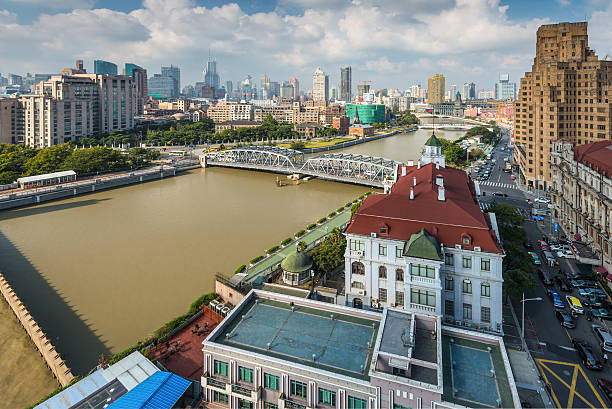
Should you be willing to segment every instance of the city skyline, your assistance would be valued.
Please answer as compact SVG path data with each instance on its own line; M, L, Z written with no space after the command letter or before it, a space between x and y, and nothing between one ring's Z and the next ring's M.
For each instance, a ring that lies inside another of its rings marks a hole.
M330 85L340 85L340 67L350 65L353 70L353 86L363 80L372 80L375 88L406 88L413 84L425 85L426 79L436 72L444 73L449 84L476 83L478 88L492 88L501 72L508 72L513 81L530 69L535 45L532 35L538 25L552 21L570 21L587 18L595 51L602 56L610 53L607 45L611 35L605 24L612 12L612 7L602 2L542 1L532 10L526 10L526 2L440 1L431 7L420 1L415 1L409 16L402 16L402 11L391 12L368 1L358 4L338 1L324 4L314 1L245 2L229 3L217 0L205 3L185 0L168 5L149 0L144 2L49 2L37 12L26 2L11 1L0 7L0 32L7 41L3 42L7 58L0 69L1 73L58 72L72 60L82 58L89 73L93 71L93 59L109 61L121 66L131 60L154 73L159 66L174 64L180 67L185 85L201 81L209 46L217 62L221 82L240 80L248 75L258 78L265 73L279 82L295 77L304 84L308 83L317 65L330 74ZM189 28L201 23L204 19L219 21L195 40ZM368 12L369 24L351 24L360 20L357 7ZM266 29L267 42L260 42L262 27ZM245 22L236 30L228 31L240 19ZM92 8L72 10L70 4ZM393 41L394 51L384 45ZM447 36L449 30L457 32L456 36Z

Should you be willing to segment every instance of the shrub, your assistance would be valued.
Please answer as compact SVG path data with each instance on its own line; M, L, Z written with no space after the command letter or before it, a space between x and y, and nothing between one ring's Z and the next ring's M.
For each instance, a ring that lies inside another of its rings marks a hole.
M291 242L292 240L292 238L288 238L284 239L281 243L282 246L283 244L283 246Z
M301 237L303 234L304 236L305 230L301 229L303 230L298 231L295 235L295 237Z
M344 207L339 207L341 208L338 208L336 212L338 212L338 213L344 210Z
M240 266L235 270L234 274L238 274L242 272L246 267L246 265L244 264Z
M360 196L359 197L360 200L364 198L366 195L367 194L363 194Z
M345 205L345 207L350 207L351 206L353 202L347 202Z
M336 215L336 212L331 212L328 216L328 218L331 218Z
M263 259L265 257L260 255L256 257L251 260L250 261L251 264L253 264Z
M313 224L309 224L307 227L308 230L310 230L316 226L316 223L311 223Z
M270 254L277 250L280 247L277 245L274 246L268 249L266 253L269 254Z
M210 301L214 300L217 296L218 295L214 292L210 292L212 293L206 293L202 295L197 299L190 305L189 314L193 315L201 310L202 306L209 303ZM245 266L240 266L243 267Z
M321 223L325 222L327 219L328 218L324 217L320 219L316 222L320 224Z

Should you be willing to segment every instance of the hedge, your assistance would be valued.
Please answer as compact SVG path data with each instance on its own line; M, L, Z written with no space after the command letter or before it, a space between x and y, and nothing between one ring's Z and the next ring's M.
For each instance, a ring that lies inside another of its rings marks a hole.
M338 212L338 213L344 210L344 207L341 207L337 209L336 212Z
M308 230L310 230L316 226L316 223L311 223L313 224L309 224L307 227Z
M250 260L250 263L253 264L263 259L265 257L260 255L261 256L258 256Z
M270 248L265 252L268 254L270 254L278 249L279 247L280 246L276 245Z
M321 223L325 222L327 219L328 218L324 217L320 219L316 222L320 224Z
M303 230L298 231L295 235L295 237L299 237L303 235L304 235L305 231L306 230L301 229Z
M291 242L292 240L292 238L288 238L284 239L281 243L282 246L283 244L283 246Z
M244 264L240 266L235 270L234 274L238 274L242 272L246 267L246 265Z
M353 202L347 202L345 205L345 207L347 207L351 206Z
M331 212L328 216L328 218L334 217L336 214L336 212Z

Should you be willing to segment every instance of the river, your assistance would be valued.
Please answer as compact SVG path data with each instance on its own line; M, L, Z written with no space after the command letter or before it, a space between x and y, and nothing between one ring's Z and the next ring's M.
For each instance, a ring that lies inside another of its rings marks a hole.
M0 213L0 269L77 375L87 373L102 352L107 356L133 344L174 317L185 312L197 296L214 290L214 273L231 274L236 268L282 240L368 190L364 187L318 180L280 188L275 185L276 175L224 168L210 168L191 171L185 175ZM401 134L337 151L380 156L403 161L420 158L421 149L432 130L421 130L406 134ZM440 136L451 139L461 136L463 132L437 132ZM46 392L32 388L35 397ZM17 374L0 373L0 378ZM0 397L9 392L0 389ZM23 368L25 377L29 368Z

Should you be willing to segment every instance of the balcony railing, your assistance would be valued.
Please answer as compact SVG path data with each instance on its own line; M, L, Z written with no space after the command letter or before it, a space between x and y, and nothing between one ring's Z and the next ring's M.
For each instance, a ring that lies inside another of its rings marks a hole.
M208 385L222 389L225 389L226 387L226 383L217 379L212 377L208 377L207 379L207 383Z
M306 406L302 404L286 399L285 402L285 408L288 409L306 409Z
M253 392L249 389L239 385L233 384L232 387L232 391L233 393L237 393L248 397L251 397L251 392Z
M414 310L417 310L425 312L434 312L436 311L436 307L425 305L414 303L410 303L410 308Z
M437 282L437 280L433 278L423 277L421 276L411 275L411 282L415 283L428 284L436 284Z

